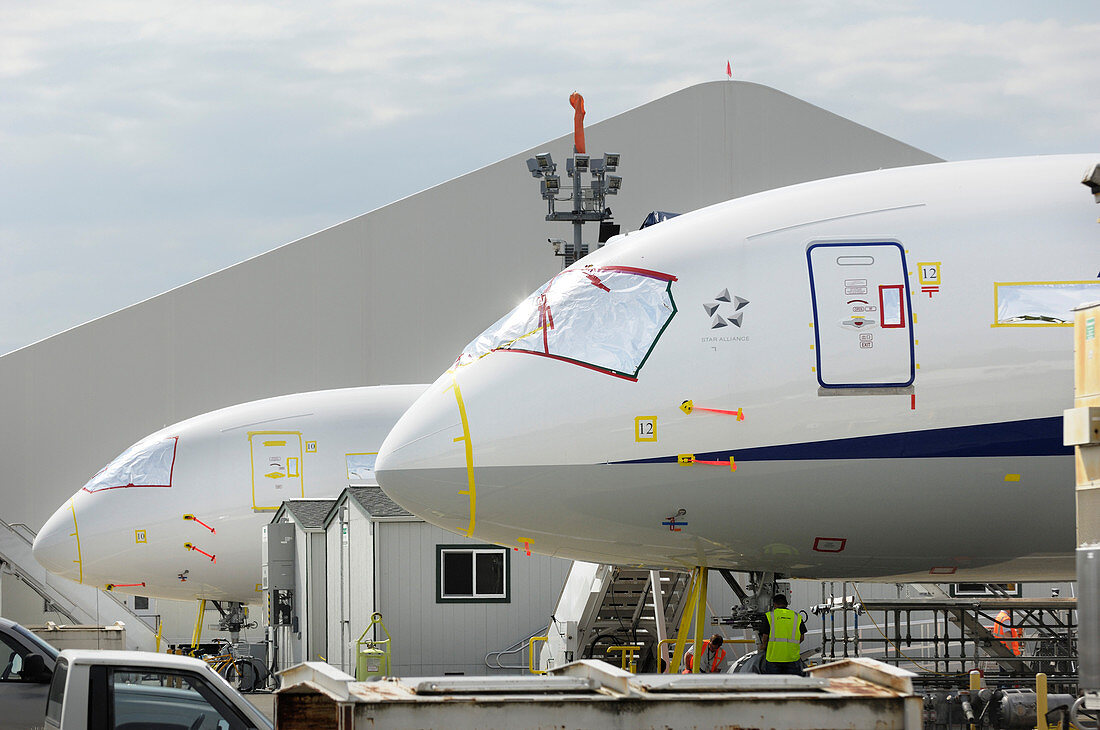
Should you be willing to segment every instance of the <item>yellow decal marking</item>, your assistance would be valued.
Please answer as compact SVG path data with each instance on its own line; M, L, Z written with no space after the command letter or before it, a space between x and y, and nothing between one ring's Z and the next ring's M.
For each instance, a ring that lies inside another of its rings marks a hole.
M268 478L274 479L278 479L283 477L287 475L277 471L273 471L263 475Z
M935 262L918 262L919 274L919 280L922 285L941 285L941 262L937 261Z
M681 403L680 408L684 413L689 415L692 413L694 406L692 400L686 400Z
M135 529L135 543L147 543L147 537L146 530L142 529Z
M635 418L635 442L657 442L657 416L639 416Z
M452 386L460 414L463 436L454 439L455 442L464 441L465 456L468 482L468 488L458 493L469 496L470 512L470 520L468 529L466 533L468 537L473 535L476 521L476 483L473 462L473 450L467 415L456 374L452 371Z
M678 459L677 463L680 465L689 465L694 464L696 460L694 454L679 454L677 458Z
M1022 479L1020 474L1006 474L1004 481L1007 482L1018 482Z
M78 582L83 584L82 561L82 556L74 503L73 499L70 499L70 508L73 514L74 530L71 536L75 537L78 554L78 558L74 561L78 566Z
M315 453L317 450L317 441L307 441L305 447L305 451L308 453Z
M286 446L287 441L283 440L276 441L263 441L263 446L268 447L279 447Z

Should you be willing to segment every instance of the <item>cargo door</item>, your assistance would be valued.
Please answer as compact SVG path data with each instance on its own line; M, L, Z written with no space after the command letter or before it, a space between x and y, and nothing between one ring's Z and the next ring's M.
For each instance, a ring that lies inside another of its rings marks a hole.
M821 388L878 388L911 386L915 375L912 320L904 249L897 242L875 243L813 243L807 249L816 343L817 377Z
M250 432L249 436L252 464L252 486L253 508L257 510L275 510L287 499L304 496L304 485L302 473L303 450L301 434L297 432Z

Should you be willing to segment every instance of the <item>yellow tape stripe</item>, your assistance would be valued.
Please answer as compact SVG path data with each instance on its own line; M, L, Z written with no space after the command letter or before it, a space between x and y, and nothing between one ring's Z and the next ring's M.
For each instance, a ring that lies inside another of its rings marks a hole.
M453 388L461 419L468 483L468 491L470 506L470 520L468 529L466 534L468 537L473 535L475 527L476 513L476 484L473 463L473 450L466 411L457 380L456 375L452 373Z
M78 581L79 583L83 583L82 563L82 555L76 518L74 500L70 499L70 508L73 515L74 529L74 533L72 533L76 540L78 555L78 559L75 561L78 565L79 576Z
M683 609L681 620L673 651L673 656L670 660L671 674L679 673L681 663L686 646L687 637L691 626L697 598L698 598L699 582L698 569L692 571L689 586L689 590L686 603ZM660 590L659 585L653 590Z

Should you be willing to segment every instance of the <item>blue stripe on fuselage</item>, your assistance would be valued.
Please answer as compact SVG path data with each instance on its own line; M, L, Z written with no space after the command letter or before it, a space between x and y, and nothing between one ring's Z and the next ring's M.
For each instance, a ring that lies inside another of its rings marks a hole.
M710 461L725 461L733 456L737 462L855 459L945 458L1036 456L1067 456L1073 454L1073 448L1062 444L1062 416L1048 418L925 430L831 440L696 453L696 459ZM618 464L667 463L677 461L677 455L612 462Z

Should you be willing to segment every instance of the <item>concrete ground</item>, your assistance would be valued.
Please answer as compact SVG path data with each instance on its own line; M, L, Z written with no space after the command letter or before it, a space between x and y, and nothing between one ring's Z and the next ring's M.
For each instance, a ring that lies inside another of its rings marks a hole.
M274 723L274 694L270 692L254 693L243 694L244 698L248 701L270 720Z

